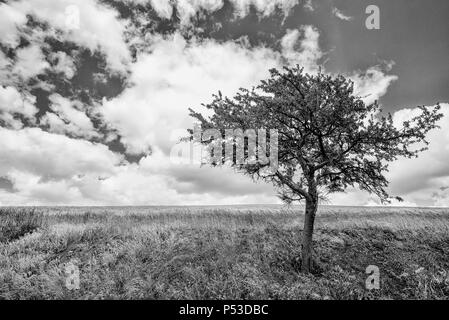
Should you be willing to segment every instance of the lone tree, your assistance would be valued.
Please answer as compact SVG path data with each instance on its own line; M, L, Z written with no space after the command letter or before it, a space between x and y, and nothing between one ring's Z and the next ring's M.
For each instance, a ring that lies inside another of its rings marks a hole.
M275 69L270 70L271 77L252 90L241 89L233 99L217 94L210 104L203 104L212 115L206 117L190 108L191 116L201 123L202 128L229 129L239 128L244 130L261 128L278 130L278 169L268 173L265 169L271 164L250 164L244 165L233 162L234 167L256 179L261 179L273 183L279 191L280 198L286 202L305 201L305 213L302 248L301 271L307 273L311 271L312 263L312 238L319 199L324 199L328 193L342 192L350 186L356 187L378 196L383 203L389 203L392 198L386 191L388 182L384 175L388 170L388 163L400 157L417 157L418 153L427 149L426 133L437 127L436 123L442 116L439 105L433 108L421 107L421 114L404 122L400 128L394 126L391 114L383 115L377 102L367 105L358 97L353 94L353 82L340 75L334 77L320 73L316 75L305 74L302 68L297 66L292 68L285 67L282 72ZM201 142L207 144L213 142L209 140Z

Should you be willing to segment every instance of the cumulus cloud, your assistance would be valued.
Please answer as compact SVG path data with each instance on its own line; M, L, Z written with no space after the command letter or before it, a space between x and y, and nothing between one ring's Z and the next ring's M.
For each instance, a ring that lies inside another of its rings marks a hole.
M102 109L103 116L108 123L117 129L130 152L140 153L152 148L152 154L142 159L140 164L126 165L113 168L114 156L98 146L90 144L75 147L92 150L80 151L76 157L71 156L72 148L60 149L59 153L82 163L91 163L81 157L89 154L100 163L106 162L109 175L107 179L101 180L96 178L103 172L74 166L72 162L67 163L67 167L60 167L59 160L44 167L40 156L33 157L16 155L20 161L13 165L11 157L10 166L2 169L12 180L16 188L29 199L46 199L51 202L57 198L54 188L67 191L63 201L73 203L82 202L83 196L87 202L132 204L139 203L214 203L275 202L276 198L270 185L253 183L250 179L234 172L229 168L217 169L171 164L169 157L170 148L175 144L170 135L175 129L191 127L192 123L187 111L188 107L200 108L201 103L211 99L211 95L219 90L230 96L239 88L256 85L260 79L267 78L269 67L279 67L282 63L282 54L265 47L250 48L234 42L220 43L213 40L187 42L179 33L171 36L154 38L150 53L143 53L132 67L131 86L116 98L104 102ZM81 111L79 102L68 100L58 95L52 95L50 107L54 113L47 113L41 121L50 125L50 132L64 134L86 134L91 131L91 124ZM30 137L35 135L44 140L67 141L67 146L74 146L74 141L62 135L23 131L7 132L10 138L3 141L17 141L27 147ZM52 179L41 181L40 176L61 176L57 183ZM2 149L13 154L12 144ZM295 54L292 47L289 56L293 59ZM35 148L49 149L38 143ZM47 154L57 153L54 147ZM29 157L28 165L22 164ZM78 178L75 172L84 176ZM96 191L89 195L89 190Z
M418 158L406 159L408 158L400 158L396 161L390 164L389 171L385 175L390 182L389 193L394 196L399 196L403 198L404 202L393 201L392 205L399 206L444 206L449 206L449 163L447 160L449 156L449 103L442 103L440 108L445 117L439 122L441 129L435 129L429 133L427 137L430 142L429 149L420 154ZM366 205L381 205L380 200L374 196L362 191L352 189L345 193L335 194L331 196L331 204L337 204ZM421 111L417 108L397 110L393 115L393 120L396 127L401 128L404 121L410 120L415 116L419 115Z
M159 16L166 19L170 19L172 17L173 11L173 7L171 2L162 0L151 0L150 2L155 11L157 12Z
M305 26L297 30L289 30L281 40L281 52L265 47L251 47L242 43L192 39L188 41L178 33L168 36L153 36L148 52L138 54L136 62L130 65L130 85L117 97L103 101L100 111L107 124L117 130L129 153L148 153L136 164L123 163L122 158L103 145L69 138L64 135L87 138L95 135L91 122L84 113L81 101L71 101L57 94L50 95L50 111L40 121L48 125L50 133L37 129L1 130L2 147L6 161L1 165L0 176L7 176L17 191L12 197L5 196L5 191L0 191L0 200L25 204L167 204L272 203L277 201L272 187L267 184L254 184L250 179L227 168L201 168L196 165L182 165L171 162L169 156L171 148L176 144L171 134L178 129L184 130L192 126L192 120L188 115L187 108L191 107L204 112L200 104L210 100L212 94L220 90L226 95L232 95L241 87L251 87L268 76L268 69L272 67L280 68L285 62L289 64L300 63L308 72L314 72L323 54L319 45L319 31L311 26ZM51 59L53 67L63 60L58 68L63 72L72 63L65 55L56 53ZM359 76L360 88L370 91L369 85L375 86L383 77Z
M268 69L286 64L300 64L308 72L315 72L324 54L319 44L320 32L311 25L288 30L280 40L280 52L264 46L255 47L231 41L219 42L214 40L184 39L179 31L167 36L152 35L148 38L149 46L147 51L138 53L136 61L132 63L124 35L128 21L119 19L117 11L95 0L79 0L79 29L67 21L68 8L74 1L19 0L0 4L0 29L0 42L11 48L16 48L21 36L27 37L31 44L17 50L17 57L14 64L0 50L0 79L4 85L0 90L0 119L8 128L0 128L0 177L6 177L13 186L14 192L0 188L0 204L97 204L195 204L272 203L277 201L270 185L253 183L248 178L234 172L229 168L200 168L195 165L183 165L170 162L169 153L175 142L171 137L174 131L191 127L192 123L186 108L191 107L203 112L201 103L210 101L211 95L219 90L230 97L241 87L251 87L268 76ZM98 137L82 103L54 94L50 96L49 111L41 119L41 124L46 125L49 133L37 128L25 128L15 115L19 114L33 122L36 111L36 98L4 83L4 70L17 74L23 79L29 79L48 70L63 74L66 80L72 79L76 73L76 61L61 50L43 57L43 39L46 35L77 43L92 50L104 52L109 69L121 72L130 71L129 84L116 98L104 99L99 110L107 125L116 130L129 153L146 154L139 162L131 164L105 146L85 140ZM183 25L188 25L199 12L216 12L224 5L223 0L125 0L131 2L150 3L160 17L168 19L173 15L174 7ZM397 77L377 65L363 72L355 72L349 75L354 80L357 93L369 103L384 95ZM251 4L261 15L271 15L277 7L287 14L298 4L299 0L231 0L239 17L247 15ZM423 177L417 179L435 199L443 203L447 198L443 189L434 187L449 184L444 175L425 175L421 169ZM23 31L28 15L49 23L50 29L28 34ZM412 194L410 202L419 201L418 189L401 190L394 182L391 188L399 193ZM369 196L355 196L351 193L347 201L373 203ZM446 172L435 152L430 152L438 172ZM435 143L443 150L445 137ZM306 8L313 8L311 1L304 1ZM405 178L398 176L391 178L398 181Z
M108 101L104 101L102 110L104 118L117 129L129 151L137 153L144 152L151 147L154 153L146 159L146 164L150 163L157 172L164 173L165 181L180 194L191 193L200 194L209 191L217 190L225 194L227 189L240 190L238 186L242 186L242 193L249 195L253 194L252 190L274 191L271 186L255 186L248 178L225 171L226 180L213 178L217 173L216 169L201 168L189 166L179 167L171 163L168 155L175 142L171 137L172 133L178 129L193 127L187 112L187 106L204 112L199 105L211 99L211 94L220 90L226 95L231 95L240 87L249 87L257 84L259 80L265 78L270 67L280 67L286 59L289 64L299 63L309 72L316 72L318 61L323 55L319 45L319 31L311 26L305 26L298 30L289 30L281 40L281 53L263 47L249 48L233 42L219 43L212 40L187 42L180 34L155 39L150 53L138 57L138 62L133 66L131 80L134 85L124 91L122 95ZM379 75L370 69L366 75L358 75L356 81L361 89L374 93L371 97L378 98L386 92L389 82L383 82L385 75L379 68ZM154 158L157 153L165 167L156 166L155 162L148 161ZM223 181L214 186L213 181ZM241 179L245 180L248 184L243 184Z
M271 15L275 10L277 8L281 9L284 13L284 15L288 15L288 13L300 2L297 0L231 0L234 6L237 10L237 15L242 16L247 15L249 10L250 6L252 6L259 12L266 16Z
M198 14L201 14L202 12L211 13L218 11L224 6L224 0L176 0L172 1L162 0L125 0L128 2L143 4L150 3L160 18L171 19L175 7L182 26L186 26L191 24L191 20ZM277 8L279 9L287 16L292 9L299 3L299 0L229 0L233 7L235 15L241 18L248 15L251 7L255 9L260 14L264 16L268 16L274 13ZM312 5L309 3L304 4L309 8Z
M0 39L3 43L12 47L16 47L19 42L19 34L16 28L26 23L27 19L25 14L17 8L6 3L0 3L0 15L2 18L0 21Z
M317 72L319 65L319 60L323 57L323 53L320 48L319 41L319 31L312 26L308 25L307 26L303 26L299 29L288 29L286 33L281 40L282 53L290 65L294 65L298 64L304 67L304 71L310 73Z
M50 67L49 63L46 61L44 56L39 46L35 44L30 45L17 51L17 61L14 66L12 72L15 74L20 76L21 80L25 82L29 79L44 72L48 68Z
M49 96L50 103L50 109L54 112L52 113L47 112L40 122L48 125L51 132L63 134L67 134L78 137L83 137L88 140L100 136L95 130L91 120L83 110L84 108L83 104L79 101L71 101L57 94L53 94Z
M0 86L0 120L3 121L5 125L17 129L22 128L23 125L22 122L14 117L15 114L19 114L33 122L34 116L37 112L37 109L34 104L36 99L35 97L27 93L20 93L16 88L8 86L6 87Z
M37 128L26 128L19 130L13 130L0 128L0 157L2 160L0 164L0 176L4 176L9 174L14 171L26 172L53 180L59 180L77 175L81 173L92 173L111 174L115 165L121 163L122 157L112 152L104 145L92 143L86 140L72 139L63 135L49 133Z
M0 14L2 18L0 24L0 42L14 48L18 45L19 38L24 35L23 29L27 20L27 15L31 15L38 20L49 24L50 28L47 32L61 40L74 42L93 51L100 50L105 54L110 68L123 73L130 60L130 54L123 35L126 28L126 22L118 19L118 12L111 8L100 4L95 0L79 0L75 2L68 0L49 1L45 0L20 0L0 4ZM61 31L56 35L55 30Z
M353 73L349 75L349 78L354 81L354 88L355 94L361 97L364 102L368 104L372 103L377 100L384 95L385 95L389 87L394 81L398 80L398 77L395 75L390 75L382 70L381 66L375 66L368 68L365 72L358 71Z
M418 203L448 205L447 201L449 189L444 188L449 185L449 163L447 160L449 156L449 103L441 103L441 110L445 118L439 121L440 129L435 129L428 134L428 139L430 143L428 150L424 152L416 159L403 159L394 163L391 167L389 177L392 182L391 188L393 192L400 194L406 194L408 198ZM393 119L398 127L404 121L410 119L420 113L418 108L404 109L396 112Z
M213 40L187 42L181 35L175 34L168 37L155 39L151 49L151 54L139 56L137 64L133 64L130 82L136 84L123 92L120 96L108 101L104 101L102 111L104 118L119 130L129 151L135 153L145 152L151 147L160 148L168 152L168 148L173 144L169 140L172 131L181 128L187 128L191 126L191 121L186 110L190 107L200 107L201 103L210 100L212 95L220 90L225 94L231 95L240 87L255 85L268 75L268 68L277 66L279 62L279 54L267 48L262 47L250 49L233 42L219 43Z
M141 160L139 164L123 163L122 157L108 150L105 146L46 132L36 128L31 129L11 130L0 128L0 176L6 177L11 182L13 191L0 189L0 205L110 205L187 204L270 203L277 202L268 185L258 185L251 193L252 182L226 168L216 171L209 168L204 172L197 167L189 168L171 165L164 154L157 152ZM200 190L197 181L204 181L210 188L205 185ZM227 185L227 191L222 192L219 183Z
M241 87L250 87L258 84L260 80L268 77L268 70L273 67L281 67L286 60L288 64L300 64L308 72L315 72L318 68L318 61L323 56L318 41L320 32L311 26L305 26L298 30L288 30L281 41L282 51L278 52L266 47L251 47L231 41L222 43L212 40L185 40L179 33L166 37L159 36L154 38L150 49L151 53L138 56L137 62L132 65L130 83L134 84L120 95L108 101L104 101L101 111L106 121L118 130L130 153L148 152L151 148L160 148L167 153L172 143L169 139L172 130L191 127L191 120L186 109L190 107L201 108L201 104L210 100L212 94L221 90L223 94L232 95ZM374 84L377 78L372 80Z
M140 163L141 169L152 175L162 175L166 177L170 187L182 195L211 194L224 197L229 196L244 195L251 196L264 194L273 196L273 190L271 186L265 183L255 183L240 173L235 172L232 168L226 166L211 168L213 167L203 166L189 162L177 162L167 158L167 155L157 150L154 154L143 159Z
M63 135L49 133L37 128L26 128L18 130L0 129L0 176L6 177L12 184L14 191L10 192L0 189L0 204L7 205L81 204L116 203L112 198L119 194L121 190L112 190L108 194L111 198L106 199L103 193L94 191L93 187L100 187L105 179L111 176L117 176L122 167L123 157L110 151L106 146L89 142L84 140L70 138Z
M176 4L180 19L182 24L184 25L189 23L191 18L195 16L199 11L203 10L207 12L213 12L219 9L223 6L223 0L177 0Z

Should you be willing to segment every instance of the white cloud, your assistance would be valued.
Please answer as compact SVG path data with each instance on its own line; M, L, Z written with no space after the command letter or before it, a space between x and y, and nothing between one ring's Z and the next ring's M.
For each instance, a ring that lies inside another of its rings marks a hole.
M28 94L18 92L16 88L12 87L6 87L0 86L0 119L13 128L19 129L23 126L21 121L14 118L14 114L20 114L33 122L37 109L34 105L36 98Z
M166 37L159 36L152 38L151 51L139 55L136 63L131 66L130 86L121 95L103 103L102 114L107 123L118 130L124 143L130 152L140 153L152 148L153 153L141 160L139 164L130 164L117 167L112 159L116 158L113 154L97 145L76 146L71 139L61 136L70 148L59 150L59 154L71 156L72 148L83 150L87 148L93 150L80 152L74 159L78 162L87 162L81 157L87 152L94 158L100 163L106 163L107 175L97 168L89 171L90 166L83 168L75 167L61 168L58 160L47 167L42 167L40 155L23 167L21 160L4 171L30 203L44 199L53 203L58 199L55 187L66 195L59 198L67 203L88 204L173 204L275 202L274 192L270 184L254 185L250 179L229 169L200 168L196 166L184 166L171 163L169 157L170 148L175 144L170 135L174 130L192 127L192 119L188 116L187 107L203 111L199 104L210 101L212 94L220 90L226 95L233 95L239 87L250 87L268 76L268 68L280 67L286 59L290 63L300 63L308 70L316 70L316 64L322 55L319 45L319 31L307 25L299 30L289 30L281 42L282 53L263 47L252 48L233 42L219 43L213 40L192 40L188 43L179 33ZM81 109L77 102L71 102L53 95L53 108L59 116L47 114L43 121L48 121L53 132L90 132L90 125L77 109ZM367 91L369 84L376 86L375 76L371 82L362 82ZM59 176L59 179L37 179L41 176ZM68 125L62 123L60 117L72 122ZM108 179L97 179L104 174ZM21 179L19 173L27 174ZM46 138L47 133L39 132ZM37 168L33 172L28 168Z
M354 19L353 17L346 15L340 10L338 8L334 7L332 11L332 12L335 16L341 20L348 21L350 21Z
M5 176L13 182L16 193L0 191L0 202L5 205L70 204L77 205L190 204L272 203L277 201L269 184L254 185L248 178L225 167L220 169L170 163L165 153L157 148L153 154L142 159L139 164L119 165L122 158L108 150L105 146L54 134L47 133L35 128L11 130L0 128L0 176ZM447 161L449 154L449 120L449 104L441 104L445 117L440 121L441 129L432 131L429 135L430 149L422 154L416 159L401 159L391 165L387 178L391 181L390 194L403 197L406 201L392 203L399 206L434 205L449 206L449 165ZM357 205L380 205L379 200L374 196L362 191L348 189L348 193L332 194L330 204ZM394 113L394 120L397 125L417 114L417 109L405 109Z
M281 40L282 55L286 58L289 64L294 65L298 64L303 67L305 72L310 73L317 72L319 65L319 60L323 57L323 53L320 48L319 43L319 33L317 29L312 26L309 25L303 26L299 29L288 29L286 34Z
M368 104L372 103L377 100L381 97L386 94L388 87L395 81L399 78L395 75L388 75L382 70L380 66L369 67L365 72L358 71L353 73L349 75L349 78L354 81L354 90L355 94L361 97L364 102Z
M79 174L88 173L110 174L114 172L114 166L121 162L121 157L111 152L106 146L99 144L95 144L84 140L72 139L63 135L49 133L37 128L26 128L19 130L11 130L0 127L0 157L2 160L0 163L0 176L7 175L13 171L20 171L29 173L50 179L58 180L71 177Z
M439 124L441 128L432 131L428 134L429 150L425 151L416 159L402 159L394 163L390 169L389 177L392 182L391 189L396 193L406 194L408 198L416 202L430 204L434 201L437 202L447 201L449 189L442 190L440 189L449 186L449 163L447 160L449 157L449 103L442 103L441 108L444 118L440 120ZM404 121L410 119L419 113L419 109L415 108L413 109L404 109L395 113L393 119L398 126Z
M150 3L154 10L155 10L159 17L167 19L171 18L175 6L182 26L190 25L192 18L203 11L210 13L216 12L224 6L224 0L175 0L171 1L163 0L127 0L127 1L141 4ZM284 15L288 15L291 10L299 3L299 0L230 0L234 8L236 17L242 17L248 15L251 6L259 13L264 16L268 16L274 13L276 8L278 8L283 11Z
M19 0L0 5L0 15L2 19L0 23L0 41L14 48L18 43L19 36L23 33L18 29L26 24L26 15L31 15L42 21L49 23L49 26L63 32L57 35L61 40L72 41L88 48L93 51L99 49L106 54L106 59L109 65L113 70L124 72L130 60L130 56L128 48L124 40L123 34L126 27L126 22L118 19L118 12L113 9L100 4L95 0L79 0L75 1L69 0L47 1L49 0ZM72 15L76 15L79 19L79 28L75 27L72 21ZM48 33L55 35L54 31L52 28ZM76 8L76 10L68 10L68 8Z
M151 146L161 148L166 151L171 144L169 138L171 131L180 128L187 128L191 126L191 120L187 112L188 107L198 108L202 103L210 100L212 95L220 90L225 94L232 95L238 88L257 84L259 80L265 78L268 74L268 69L279 64L279 54L263 47L253 49L249 49L233 42L229 42L221 44L212 40L187 42L178 34L165 38L160 37L154 40L151 53L140 56L137 63L132 67L132 75L130 81L134 86L126 90L119 96L109 101L105 101L102 110L105 119L119 130L130 152L143 152Z
M284 15L288 15L289 12L298 4L299 0L231 0L231 1L236 9L237 15L241 17L247 15L249 11L250 6L252 6L259 12L266 16L273 14L276 8L281 9L284 13Z
M179 13L180 20L182 25L185 25L189 24L191 18L193 17L202 10L209 12L214 12L223 7L223 0L177 0L177 9Z
M299 30L289 30L281 42L282 54L267 48L249 48L232 42L218 43L212 40L187 42L178 34L165 38L160 37L154 40L150 53L138 57L138 62L133 66L131 81L134 85L124 91L122 95L104 103L102 111L105 119L116 128L123 137L123 141L131 152L141 152L152 146L154 153L141 161L140 166L150 172L152 176L159 174L161 180L166 182L165 188L176 190L177 196L172 201L193 201L192 197L215 190L225 192L225 186L213 186L210 181L220 181L220 176L226 176L227 184L254 200L253 191L261 187L253 185L248 178L225 170L226 174L215 169L188 166L180 167L170 162L168 155L170 148L174 145L174 141L170 139L171 133L177 129L192 127L192 121L187 114L187 108L192 107L203 112L199 104L211 100L211 94L221 90L224 95L232 95L240 87L249 87L256 84L267 76L267 70L271 67L280 67L284 58L290 63L300 63L308 72L317 70L317 62L323 55L319 46L319 32L311 26L305 26ZM384 87L381 75L371 76L371 69L367 75L360 76L359 86L366 90L375 89L376 97L384 93L388 86ZM263 194L267 195L272 188L266 184ZM194 192L186 198L184 192ZM274 202L273 193L267 198ZM224 196L215 196L215 201Z
M129 152L136 153L145 152L151 147L158 147L168 153L168 148L173 144L168 140L172 130L191 127L191 120L188 114L188 107L201 108L201 104L210 100L212 95L220 90L226 95L232 95L241 87L250 87L258 84L260 80L266 78L271 67L281 67L285 59L291 64L300 64L308 72L317 71L317 61L323 56L318 43L319 32L311 26L305 26L298 30L289 30L281 41L282 53L263 47L250 48L234 42L219 43L213 40L193 40L188 42L178 33L165 38L160 36L154 38L149 54L145 53L139 56L137 63L132 65L130 83L134 84L119 96L104 102L101 111L106 121L118 130Z
M208 168L204 171L199 168L186 168L171 165L164 154L156 152L151 156L142 159L140 164L120 164L122 159L102 145L69 138L61 135L47 133L39 129L7 130L0 127L0 176L6 177L13 183L15 192L0 191L0 204L5 205L106 205L191 204L272 203L276 201L274 194L270 194L270 188L265 185L255 187L255 192L251 192L252 182L226 167L221 172ZM196 180L206 180L212 190L197 189ZM220 183L228 184L228 192L221 193Z
M41 123L46 124L50 127L51 132L64 134L67 133L79 137L83 137L87 139L91 139L95 137L99 137L99 134L96 132L90 119L83 110L83 106L81 102L77 101L71 101L57 94L53 94L49 96L50 103L51 101L50 107L54 113L46 113L44 117L42 118Z
M30 46L17 50L17 55L16 59L17 61L14 66L12 72L20 76L21 81L25 82L29 79L44 72L48 68L50 67L49 63L46 61L44 56L39 46L34 44L30 45Z
M56 113L47 113L42 120L50 126L50 133L34 128L21 129L21 123L11 117L13 113L20 113L32 119L36 111L34 97L28 96L24 99L13 87L0 87L0 107L2 119L11 125L15 130L0 128L0 176L6 176L13 182L16 193L0 192L0 203L6 204L195 204L269 202L276 201L270 185L254 185L249 179L228 169L201 168L170 163L168 155L173 143L169 136L175 129L191 127L192 123L187 111L188 106L204 112L200 104L211 100L211 94L220 90L226 95L233 95L239 87L250 87L268 76L268 68L281 66L285 62L303 65L307 72L316 72L318 63L324 54L319 45L319 31L310 25L296 30L289 30L281 40L281 53L265 47L252 48L233 42L220 43L213 40L192 40L188 42L178 33L167 37L151 36L150 51L139 54L137 62L131 64L127 47L123 39L126 22L118 19L116 11L93 0L79 0L80 18L80 30L67 27L66 7L73 1L22 0L0 5L0 15L8 18L0 20L0 40L13 48L17 46L20 32L17 28L25 23L25 14L32 14L63 31L62 40L74 41L93 50L102 49L110 67L120 71L130 68L132 85L115 98L103 102L101 112L108 124L118 130L129 152L146 152L151 146L153 153L136 164L122 163L122 157L110 151L106 146L64 136L66 134L87 138L96 134L79 101L70 101L58 95L52 95L50 108ZM430 140L436 145L418 165L420 171L398 169L407 176L392 176L392 189L410 195L409 204L433 195L442 203L448 199L438 185L449 184L444 175L435 175L448 169L445 165L448 136L443 134ZM365 72L355 72L350 75L355 82L356 92L362 96L370 94L365 100L368 104L385 94L396 76L387 74L376 65ZM27 47L19 50L15 71L27 79L51 67L43 58L39 40ZM272 14L276 6L287 13L297 4L298 0L232 0L237 6L237 15L247 15L250 3L263 15ZM176 4L183 24L187 24L201 10L212 12L220 9L224 3L220 0L178 0ZM68 80L74 76L74 60L60 51L49 56L55 71L64 73ZM151 0L152 5L160 16L168 18L173 14L173 1ZM351 194L337 196L344 204L372 204L372 197ZM426 190L422 196L415 190L401 190L400 186L409 184L414 178ZM11 63L0 51L0 69L9 68ZM433 163L433 170L428 169L428 163ZM402 116L397 112L395 119ZM404 167L408 162L400 162Z
M168 157L169 149L174 145L169 136L172 130L191 127L192 122L187 112L188 107L200 108L200 103L211 100L211 95L219 90L230 96L240 87L255 85L262 79L268 77L268 68L281 66L283 60L280 53L264 47L252 48L232 42L221 43L211 40L188 42L177 33L167 38L154 37L150 53L141 53L136 63L132 65L130 82L134 84L117 97L104 103L103 114L108 123L119 130L124 142L130 151L141 152L152 146L153 154L143 159L140 164L117 165L120 159L103 145L96 145L86 141L71 139L61 134L67 133L86 136L92 131L91 123L81 111L83 106L56 95L51 96L51 107L56 114L47 113L41 121L49 125L50 134L39 129L1 130L0 157L5 159L0 170L0 174L9 177L17 191L12 197L2 191L0 198L1 203L16 204L158 204L189 203L194 204L266 202L277 201L269 185L254 185L248 178L235 173L230 169L216 170L209 168L188 167L184 168L170 163ZM223 183L229 187L223 190ZM103 175L107 179L97 179ZM292 59L295 53L289 52Z
M0 3L0 39L3 43L12 47L17 47L19 40L19 35L17 31L17 27L22 25L26 23L27 18L25 13L16 8L5 3Z
M49 59L54 63L53 70L54 71L58 73L63 73L67 79L72 79L75 74L76 70L76 67L73 58L69 56L64 52L60 51L49 54Z
M173 8L170 2L165 0L150 0L151 4L160 17L164 18L169 19L172 17L173 12Z
M447 160L449 157L449 103L442 103L441 105L444 118L438 123L441 127L430 132L427 137L430 142L429 149L420 154L418 158L406 159L408 158L400 158L396 161L390 164L389 172L386 173L386 177L390 181L389 192L392 196L400 196L406 201L400 202L395 201L392 205L403 206L449 206L449 163ZM332 194L331 199L331 204L362 205L380 205L379 199L375 196L363 191L350 189L345 193ZM402 123L420 114L420 110L417 108L399 110L393 114L393 119L394 123L398 128L402 127Z

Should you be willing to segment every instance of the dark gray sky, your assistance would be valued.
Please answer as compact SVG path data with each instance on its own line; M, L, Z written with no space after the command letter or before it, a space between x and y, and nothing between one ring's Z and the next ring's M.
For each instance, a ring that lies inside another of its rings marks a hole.
M379 60L393 60L395 64L393 70L399 79L382 99L386 109L395 110L425 104L433 104L439 101L449 101L449 65L448 61L449 45L449 25L447 18L449 11L449 2L442 0L423 1L415 0L386 0L382 1L334 1L335 5L354 18L349 24L340 20L321 18L326 47L332 47L336 49L330 54L329 67L336 72L364 68ZM366 15L362 14L368 4L376 4L380 9L380 30L366 30L363 26Z
M265 43L270 46L275 46L288 29L295 29L303 25L313 25L321 32L320 45L327 54L328 61L325 65L330 72L352 72L356 70L364 70L383 61L395 61L393 72L401 79L394 83L382 99L385 109L394 111L403 108L449 100L449 55L449 25L448 20L449 2L444 0L432 0L428 1L416 0L325 0L312 2L315 11L306 10L302 5L295 6L287 17L281 14L260 19L256 14L250 15L238 22L230 21L226 10L213 14L214 18L222 23L223 27L217 32L210 32L208 36L218 39L236 39L242 36L248 36L253 44ZM377 5L380 10L380 30L368 30L365 26L365 20L369 15L364 10L370 5ZM339 19L332 12L335 7L352 19L348 21Z

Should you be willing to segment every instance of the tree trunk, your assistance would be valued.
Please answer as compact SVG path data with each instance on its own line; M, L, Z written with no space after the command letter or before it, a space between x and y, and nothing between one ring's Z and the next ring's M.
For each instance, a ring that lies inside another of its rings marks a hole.
M302 255L301 272L306 273L310 273L312 266L312 239L314 227L314 222L318 204L318 201L316 197L312 197L312 199L306 201L305 215L304 222L303 234L302 249Z

